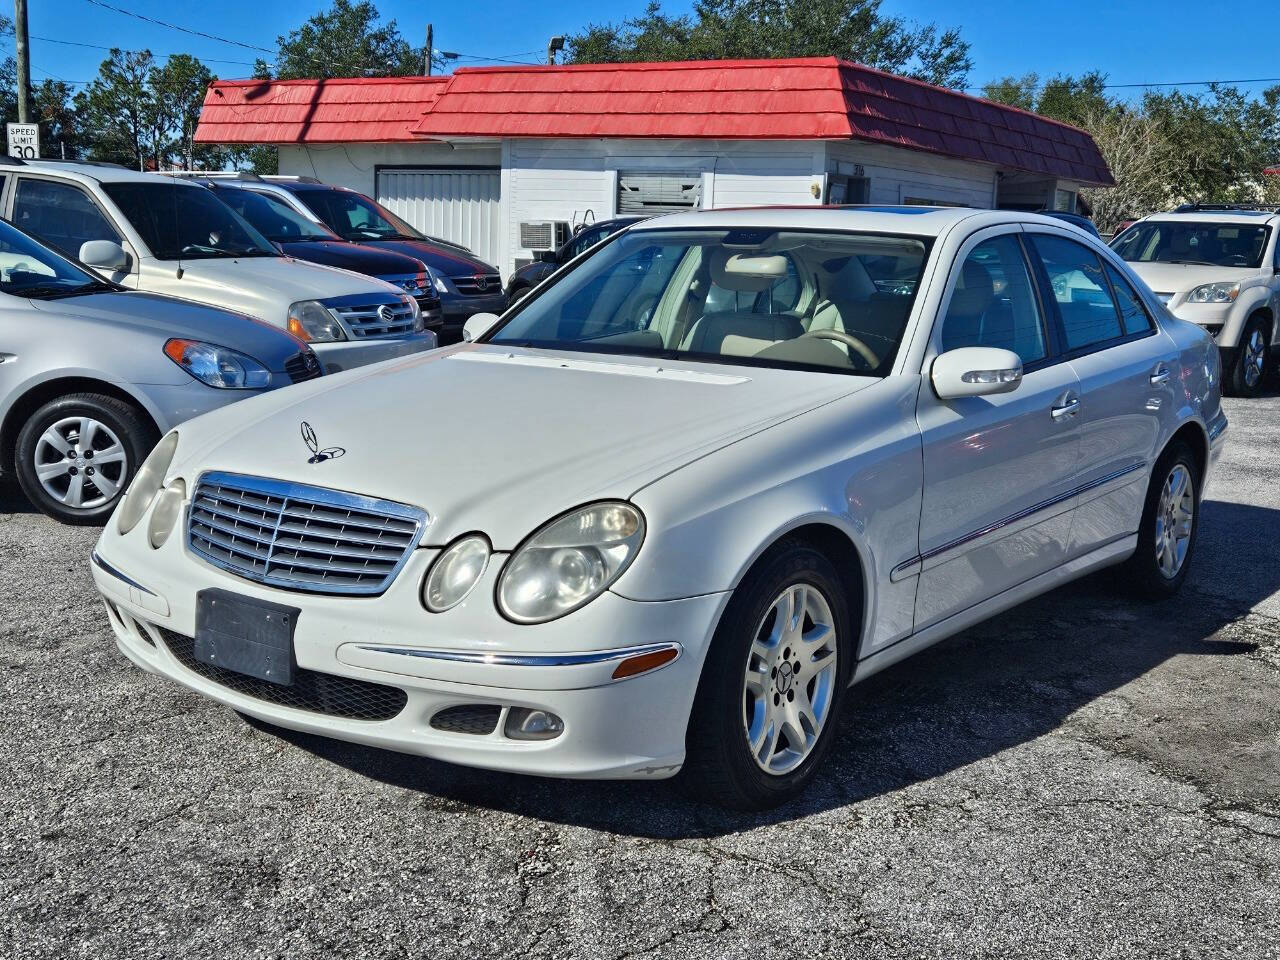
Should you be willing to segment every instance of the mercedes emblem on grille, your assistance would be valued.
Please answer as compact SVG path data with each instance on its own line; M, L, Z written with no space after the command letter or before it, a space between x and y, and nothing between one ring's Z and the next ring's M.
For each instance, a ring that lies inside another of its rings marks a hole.
M342 457L346 452L344 448L336 446L320 449L314 429L307 421L301 421L301 436L313 455L308 460L308 464L318 464L330 460Z
M377 311L378 315L383 322L388 324L394 322L395 318L395 313L393 309L390 305L384 304L379 306Z
M475 276L475 283L477 290L482 292L488 289L489 281L487 276L479 274Z

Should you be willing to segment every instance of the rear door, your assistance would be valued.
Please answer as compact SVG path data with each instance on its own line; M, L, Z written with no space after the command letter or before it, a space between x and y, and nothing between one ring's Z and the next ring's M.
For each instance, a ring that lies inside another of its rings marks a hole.
M1150 465L1156 455L1160 438L1172 432L1175 415L1178 352L1172 340L1160 332L1131 284L1107 257L1085 243L1058 232L1033 228L1026 233L1035 256L1052 321L1058 325L1064 355L1081 381L1080 456L1074 481L1080 494L1068 553L1075 556L1138 531Z
M1061 361L1018 224L1009 224L976 233L958 252L927 355L917 415L923 443L924 479L915 629L919 630L1049 570L1066 560L1074 504L1073 481L1081 443L1077 411L1080 383L1071 365ZM942 401L932 390L928 371L936 354L968 345L1011 349L1023 359L1024 379L1015 391L991 396Z

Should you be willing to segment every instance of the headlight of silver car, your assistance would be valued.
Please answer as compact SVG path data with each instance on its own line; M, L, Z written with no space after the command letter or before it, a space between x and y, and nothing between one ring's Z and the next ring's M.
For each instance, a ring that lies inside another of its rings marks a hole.
M164 347L165 354L185 371L208 386L226 389L261 389L269 386L271 374L265 365L249 355L219 345L193 340L175 338L167 341Z
M1187 303L1215 303L1219 304L1234 302L1239 294L1239 282L1226 281L1206 284L1193 289L1188 296Z
M607 589L625 570L635 557L645 534L644 518L636 508L624 502L601 502L581 508L550 522L527 539L506 565L499 580L497 591L498 606L504 615L518 623L540 623L562 616L589 602Z
M177 449L178 435L176 431L171 431L157 444L137 472L119 508L117 516L117 530L122 535L128 534L143 517L159 491Z
M424 605L433 612L443 612L459 604L467 597L486 569L491 552L489 542L481 535L468 535L456 541L442 552L432 565L423 583L422 596Z
M289 308L287 326L289 332L305 342L330 342L347 340L346 335L339 320L324 304L315 300L306 300L293 303Z

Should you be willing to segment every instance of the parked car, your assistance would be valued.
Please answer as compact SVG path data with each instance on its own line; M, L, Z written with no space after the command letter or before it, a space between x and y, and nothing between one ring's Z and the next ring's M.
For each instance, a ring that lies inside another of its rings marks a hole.
M277 197L245 189L236 182L213 179L197 181L211 189L219 198L289 257L375 277L403 290L416 301L426 329L439 333L443 321L440 298L426 265L421 261L403 254L343 240L322 224L298 212Z
M236 310L277 326L310 343L330 373L435 347L436 337L425 329L415 301L402 290L376 279L288 258L205 187L154 174L132 172L113 165L6 159L0 171L4 181L1 208L8 219L68 256L76 258L123 286Z
M0 472L15 477L32 505L61 521L77 523L100 522L109 515L157 438L184 420L244 398L321 375L315 353L288 334L250 318L197 304L131 291L98 277L9 224L0 222Z
M1035 212L1041 215L1060 220L1078 227L1095 237L1101 239L1101 235L1092 220L1088 217L1078 214L1054 210L1042 209Z
M322 183L312 177L268 177L237 181L243 188L272 195L289 203L295 210L315 219L346 240L408 255L427 263L441 299L444 319L440 343L452 343L460 339L462 327L468 317L480 312L500 313L508 306L498 269L480 260L464 247L427 236L373 200L355 191Z
M1233 206L1188 205L1138 221L1111 242L1114 249L1153 290L1172 313L1207 330L1221 348L1226 392L1253 397L1263 390L1280 330L1280 209Z
M517 269L507 284L506 291L508 300L513 303L525 296L529 291L559 268L595 245L623 229L646 218L638 216L624 216L598 222L584 226L569 240L557 250L544 252L536 260Z
M362 376L309 384L205 416L166 435L98 543L92 565L122 651L135 663L247 714L287 727L470 765L562 777L659 778L676 774L724 805L760 809L797 795L828 753L847 686L977 621L1088 572L1119 563L1140 594L1168 598L1185 582L1195 549L1201 490L1225 442L1216 350L1204 330L1170 316L1110 249L1075 228L1018 212L907 208L720 209L647 221L599 244L502 317L473 316L466 332L473 342ZM403 407L455 406L467 416L423 421L381 415ZM717 290L722 309L702 309Z

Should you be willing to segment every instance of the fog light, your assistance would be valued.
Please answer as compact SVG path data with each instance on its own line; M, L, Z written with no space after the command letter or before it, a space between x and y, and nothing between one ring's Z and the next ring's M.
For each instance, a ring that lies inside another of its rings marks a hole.
M504 730L506 737L518 740L549 740L558 737L564 730L563 720L554 714L543 710L516 707L509 708Z
M185 484L181 479L177 479L164 489L157 499L152 514L148 529L149 541L152 548L157 549L167 541L181 513L186 491Z

